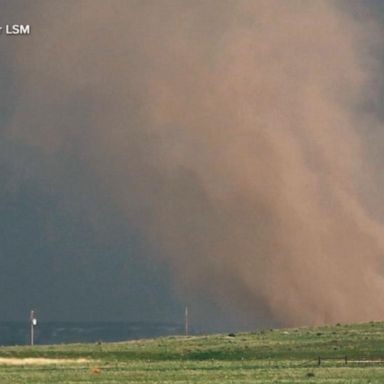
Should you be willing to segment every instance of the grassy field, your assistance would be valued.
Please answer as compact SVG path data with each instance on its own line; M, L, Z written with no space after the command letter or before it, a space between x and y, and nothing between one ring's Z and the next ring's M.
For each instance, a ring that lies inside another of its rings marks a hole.
M178 336L118 343L98 344L75 344L48 346L22 347L0 347L0 384L23 383L21 384L90 383L346 383L384 383L384 340L384 322L351 325L339 325L316 328L307 328L272 330L266 330L253 333L241 333L234 336L218 335L187 337ZM48 360L33 360L36 358Z

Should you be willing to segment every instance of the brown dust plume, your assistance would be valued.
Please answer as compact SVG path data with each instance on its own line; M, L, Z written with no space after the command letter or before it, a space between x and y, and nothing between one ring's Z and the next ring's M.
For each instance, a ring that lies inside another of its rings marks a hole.
M84 169L98 180L100 187L126 215L126 219L146 236L153 249L153 261L171 263L177 286L181 293L211 297L229 313L256 322L261 311L282 324L307 324L381 319L384 314L382 299L384 292L382 265L384 232L381 223L373 216L365 186L375 184L375 176L367 159L361 127L375 120L364 112L364 104L375 92L373 84L377 65L372 54L378 33L369 17L354 17L342 8L343 2L286 0L230 1L93 1L38 1L29 4L23 11L35 25L33 38L14 41L13 66L22 90L8 132L9 136L41 150L47 158L61 156L71 150L80 153Z

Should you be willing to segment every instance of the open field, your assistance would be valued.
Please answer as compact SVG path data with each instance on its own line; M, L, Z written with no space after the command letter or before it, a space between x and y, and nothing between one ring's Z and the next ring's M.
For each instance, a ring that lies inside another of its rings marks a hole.
M48 384L63 383L384 383L384 328L384 323L366 323L368 324L341 325L313 328L267 330L246 334L185 337L166 337L157 339L105 344L75 344L48 346L22 347L0 347L0 384L24 383Z

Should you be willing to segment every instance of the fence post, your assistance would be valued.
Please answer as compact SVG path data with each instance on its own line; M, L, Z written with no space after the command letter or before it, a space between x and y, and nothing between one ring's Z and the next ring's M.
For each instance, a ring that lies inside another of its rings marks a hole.
M321 363L321 358L319 355L318 360L318 364L320 367Z
M346 366L348 364L348 360L346 355L345 357L345 362Z

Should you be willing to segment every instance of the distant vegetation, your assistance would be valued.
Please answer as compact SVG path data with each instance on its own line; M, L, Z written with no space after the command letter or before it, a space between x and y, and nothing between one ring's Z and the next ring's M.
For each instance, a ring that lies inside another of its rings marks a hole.
M328 383L384 383L384 323L368 323L366 324L329 326L325 327L272 330L264 330L253 333L185 337L179 336L117 343L75 344L48 346L22 347L0 347L0 358L35 358L68 359L55 365L49 365L42 362L32 365L19 366L13 365L0 365L0 383L12 384L17 383L94 383L191 383ZM80 358L87 360L75 361Z

